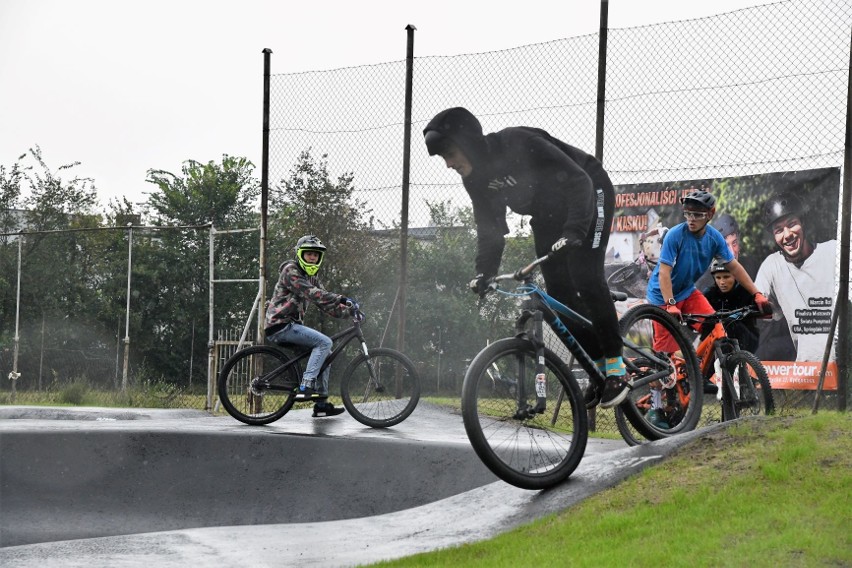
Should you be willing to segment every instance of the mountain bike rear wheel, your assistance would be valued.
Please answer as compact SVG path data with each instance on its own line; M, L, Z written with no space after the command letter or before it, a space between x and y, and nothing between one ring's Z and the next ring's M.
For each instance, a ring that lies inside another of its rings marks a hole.
M621 406L625 417L641 436L649 440L655 440L693 430L698 424L703 403L702 381L696 354L691 341L681 325L663 309L650 304L641 304L630 309L618 320L624 343L624 359L628 369L628 376L634 380L634 387L629 391L628 398ZM659 324L673 337L677 350L672 353L654 351L654 323ZM636 382L654 375L664 375L657 381L642 385Z
M588 435L588 421L581 391L571 371L555 353L545 349L545 380L542 386L546 405L541 411L537 410L536 371L536 352L532 342L522 338L508 338L494 342L479 353L471 363L465 376L462 392L462 412L465 430L476 453L492 472L507 483L526 489L545 489L566 480L579 464L585 451Z
M218 394L223 407L235 419L250 425L259 425L268 424L279 419L290 410L295 402L293 391L300 383L301 373L297 363L281 368L288 360L288 354L280 349L267 346L254 346L240 350L227 360L220 371L218 379Z
M383 428L393 426L405 420L414 410L419 400L420 394L419 378L413 363L409 358L400 352L387 348L370 349L368 358L362 353L351 362L345 371L341 380L341 394L344 406L353 418L366 425L376 428Z

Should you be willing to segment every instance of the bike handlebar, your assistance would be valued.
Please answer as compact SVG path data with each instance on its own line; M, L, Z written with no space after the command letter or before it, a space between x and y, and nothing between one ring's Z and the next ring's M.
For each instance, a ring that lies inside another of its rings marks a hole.
M525 281L530 276L536 267L551 259L554 253L549 253L546 255L536 259L526 266L518 270L514 273L509 273L495 276L492 280L495 283L500 281L509 280Z
M708 314L686 313L680 314L684 321L695 323L737 321L744 319L749 316L754 315L759 315L763 317L772 313L764 314L754 305L750 305L730 310L719 310L714 313Z

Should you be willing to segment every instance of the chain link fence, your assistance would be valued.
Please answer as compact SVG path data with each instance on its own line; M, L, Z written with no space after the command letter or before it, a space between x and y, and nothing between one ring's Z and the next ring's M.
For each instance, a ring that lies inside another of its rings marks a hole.
M673 182L687 188L691 179L712 185L714 180L812 169L839 168L843 165L852 5L841 0L790 0L699 19L608 31L602 159L616 186ZM441 57L413 57L409 215L410 235L441 224L432 205L443 202L449 210L470 206L458 175L428 155L419 132L443 108L465 106L479 118L486 133L517 125L537 126L590 153L596 147L599 37L594 34L491 52ZM331 171L353 173L359 196L370 206L371 219L377 231L399 228L404 136L406 61L320 72L271 75L270 184L286 176L299 153L307 149L327 157ZM454 370L446 384L459 385L466 360L450 360L438 349L431 357L419 356L429 388L437 389L441 379L440 366ZM782 412L811 406L814 391L785 391L776 397ZM405 337L409 350L435 339L409 327ZM614 431L611 413L602 413L597 420L598 430ZM525 219L514 218L515 234L527 235ZM460 288L462 281L445 281L441 285ZM409 313L424 307L409 302ZM715 405L708 402L711 421Z
M843 166L852 4L844 0L789 0L705 18L608 31L602 161L617 186L721 179ZM414 56L411 125L409 236L412 273L408 275L405 350L419 365L426 394L456 402L466 366L481 346L511 330L511 323L479 315L462 286L472 269L472 232L468 198L457 174L427 152L420 133L431 117L444 108L463 105L478 116L486 133L517 125L536 126L590 153L596 146L599 36L592 34L492 52L433 58ZM285 189L327 167L326 186L352 188L352 205L345 213L357 233L342 247L331 237L329 263L337 250L365 265L374 278L362 277L354 284L343 273L331 276L333 285L360 288L376 345L394 342L399 311L401 199L406 125L405 60L374 65L270 76L269 175L270 198L278 209L269 241L267 290L272 290L277 269L306 225L288 225ZM27 393L54 392L58 403L205 407L208 375L207 267L202 260L192 281L194 297L203 299L180 324L171 344L143 346L132 336L128 388L122 389L127 240L98 243L94 235L76 249L103 260L90 288L101 291L85 302L101 302L111 324L66 323L67 307L43 306L44 317L22 322L21 359L31 366L19 381L16 404L27 404ZM236 284L225 294L233 303L217 307L215 331L239 329L246 319L258 287ZM176 272L157 292L131 291L131 314L143 306L152 310L171 300L170 294L189 285L186 274ZM515 256L504 257L504 265L533 255L526 218L512 217ZM810 405L814 391L790 391L775 397L784 412ZM3 316L3 378L11 368L8 347L13 312L8 301ZM66 393L76 380L97 384L101 399ZM39 303L40 287L58 284L45 274L43 283L29 282L22 301ZM171 372L146 378L146 362L170 360ZM7 240L3 255L7 275L14 273L15 243ZM597 431L615 432L611 411L597 415ZM440 317L430 321L421 315L436 303L452 306ZM84 271L83 258L71 254L62 266ZM80 340L77 348L69 337L98 337L97 348ZM142 256L132 281L147 278ZM9 403L9 381L4 380L0 392L3 403ZM54 248L66 247L68 235L55 237ZM255 276L244 262L239 278ZM156 326L171 327L167 319L158 318Z

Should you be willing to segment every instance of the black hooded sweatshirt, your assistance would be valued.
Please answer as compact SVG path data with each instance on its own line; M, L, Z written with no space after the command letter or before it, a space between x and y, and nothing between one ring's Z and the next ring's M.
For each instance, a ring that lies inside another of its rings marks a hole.
M585 248L605 247L613 215L614 191L608 176L599 161L592 156L551 136L544 130L528 127L511 127L484 136L477 118L465 109L457 107L445 110L435 116L424 129L424 135L431 130L437 131L459 147L471 163L474 171L462 182L472 201L478 237L476 271L488 277L497 273L505 244L504 236L509 233L506 217L506 207L519 214L529 215L538 248L544 250L561 237L582 240Z

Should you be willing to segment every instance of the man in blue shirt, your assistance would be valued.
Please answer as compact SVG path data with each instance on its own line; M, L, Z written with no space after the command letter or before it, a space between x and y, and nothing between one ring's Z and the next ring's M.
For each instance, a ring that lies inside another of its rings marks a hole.
M715 260L726 268L749 294L762 312L768 312L769 301L759 292L754 283L740 263L735 259L725 239L720 232L709 224L715 213L715 197L705 190L694 190L681 199L685 221L669 230L663 242L659 261L650 278L646 295L648 303L663 306L669 314L680 320L681 313L710 314L716 312L704 295L696 288L695 283L711 264ZM671 354L678 349L676 343L669 333L654 322L654 350Z

